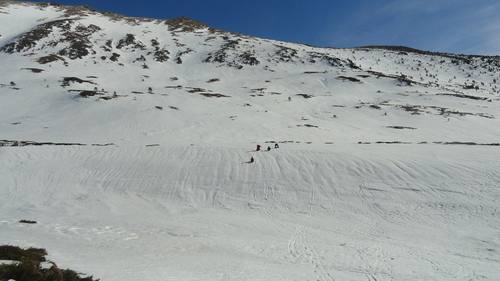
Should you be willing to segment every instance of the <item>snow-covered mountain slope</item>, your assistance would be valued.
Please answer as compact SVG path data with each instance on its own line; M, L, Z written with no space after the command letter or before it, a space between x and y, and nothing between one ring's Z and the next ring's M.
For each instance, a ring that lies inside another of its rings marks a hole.
M2 105L8 108L18 108L14 113L2 110L0 129L10 140L97 143L163 143L171 141L198 142L274 141L355 143L383 141L420 142L499 142L498 116L500 58L427 53L407 48L381 48L329 49L281 42L224 32L186 18L163 20L130 18L94 11L87 7L70 7L47 4L5 1L1 3L2 21L0 44ZM201 138L190 139L192 132ZM214 129L205 123L218 124ZM93 120L85 125L81 120Z
M500 107L500 58L425 52L404 47L320 48L229 33L186 18L164 20L133 18L93 10L85 6L73 7L16 1L0 1L0 244L43 247L60 267L68 267L107 280L496 280L500 259L499 178ZM255 152L256 144L263 145L264 151ZM24 219L38 222L34 224L18 223Z

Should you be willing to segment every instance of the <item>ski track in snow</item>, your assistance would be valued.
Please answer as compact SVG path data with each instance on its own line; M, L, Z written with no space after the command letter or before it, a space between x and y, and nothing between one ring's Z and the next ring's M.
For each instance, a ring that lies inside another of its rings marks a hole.
M424 280L455 280L478 279L493 280L499 260L498 175L499 166L495 156L497 148L483 147L423 147L387 153L393 147L377 146L377 152L366 146L330 146L328 150L291 145L269 151L254 152L250 147L159 146L153 147L4 147L0 148L1 170L2 214L0 236L3 244L46 247L52 259L105 280L132 280L147 276L147 280L389 280L415 279ZM96 260L117 260L113 274ZM35 225L18 224L20 218L38 221ZM256 163L248 163L251 156L256 157Z

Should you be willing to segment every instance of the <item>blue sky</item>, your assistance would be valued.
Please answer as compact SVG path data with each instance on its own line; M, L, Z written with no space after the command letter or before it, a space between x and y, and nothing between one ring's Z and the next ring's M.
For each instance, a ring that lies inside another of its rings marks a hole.
M255 36L289 42L302 43L322 47L353 47L371 45L401 45L423 50L464 54L491 55L500 55L500 0L379 0L312 0L308 1L290 0L255 0L251 1L237 0L111 0L53 0L58 3L69 5L87 5L98 10L112 12L128 16L166 19L184 16L200 21L219 29ZM50 2L46 0L33 2Z

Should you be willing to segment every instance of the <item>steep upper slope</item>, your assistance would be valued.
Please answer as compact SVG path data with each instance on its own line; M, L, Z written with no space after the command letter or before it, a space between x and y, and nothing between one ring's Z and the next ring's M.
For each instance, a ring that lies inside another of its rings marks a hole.
M258 38L222 31L188 18L164 20L132 18L94 10L86 6L64 6L48 3L1 1L0 6L0 59L3 63L0 73L2 107L0 128L6 140L93 143L137 143L272 141L327 143L336 142L466 142L487 143L499 141L498 116L500 57L492 57L431 53L403 47L363 47L352 49L320 48ZM200 138L194 140L192 132Z

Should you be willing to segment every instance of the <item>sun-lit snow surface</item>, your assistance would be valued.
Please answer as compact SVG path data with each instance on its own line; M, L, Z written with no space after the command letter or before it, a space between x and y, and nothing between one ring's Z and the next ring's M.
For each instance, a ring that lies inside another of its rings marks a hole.
M0 52L0 140L9 145L16 141L63 144L67 145L0 147L0 244L45 247L55 263L108 280L493 280L500 276L499 147L491 145L500 141L498 63L483 64L490 58L473 58L469 64L451 57L400 51L324 49L202 29L182 32L170 30L163 21L123 18L77 8L66 14L64 7L1 3L0 9L0 49L39 25L72 17L72 27L96 25L101 29L90 36L91 54L73 60L67 56L43 65L37 59L60 52L68 43L58 41L65 33L55 27L50 35L36 41L36 45L13 53ZM155 50L168 50L168 60L159 62L150 52ZM133 44L118 49L119 42L130 34L135 35ZM271 151L254 152L256 144L273 147ZM64 77L75 77L85 82L64 82ZM38 221L32 225L18 223L22 219ZM94 96L82 97L83 90L96 92ZM113 53L119 54L117 61L110 60ZM376 142L396 142L400 144L380 144ZM258 160L250 165L251 155Z

